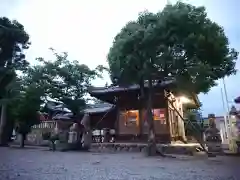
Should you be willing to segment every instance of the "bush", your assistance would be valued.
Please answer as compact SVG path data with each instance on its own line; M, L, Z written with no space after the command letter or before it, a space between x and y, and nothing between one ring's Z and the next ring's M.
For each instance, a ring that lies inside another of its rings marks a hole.
M49 140L54 142L55 141L59 140L59 138L58 134L57 134L50 136L50 139Z
M59 136L57 134L53 135L52 134L51 132L44 132L46 133L42 133L42 136L43 140L47 140L51 141L55 142L53 141L59 140Z
M45 132L47 133L42 133L42 139L45 140L50 140L51 136L51 132Z

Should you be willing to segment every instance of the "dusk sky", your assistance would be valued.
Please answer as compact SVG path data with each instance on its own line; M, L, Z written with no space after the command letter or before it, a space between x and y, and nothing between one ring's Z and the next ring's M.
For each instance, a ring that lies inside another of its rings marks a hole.
M107 54L115 36L126 23L131 20L135 20L141 11L148 10L152 12L156 12L162 9L166 5L167 0L92 0L4 0L0 0L0 16L5 16L11 19L15 19L24 25L26 30L30 36L32 44L31 48L27 52L27 59L34 64L35 57L43 57L47 59L52 58L49 50L50 46L60 52L67 51L69 54L70 59L79 60L80 63L84 63L93 68L100 64L107 65L106 58ZM223 26L230 42L230 46L240 51L240 20L239 16L240 6L240 1L236 0L185 0L189 3L196 5L203 5L206 7L209 17L214 21ZM204 115L211 113L218 115L224 115L223 105L221 95L221 81L219 81L219 85L211 89L209 93L205 95L199 94L200 100L203 104L202 110ZM228 94L229 106L231 106L235 97L240 96L240 72L235 75L225 79ZM110 82L108 75L106 73L103 80L98 80L94 81L94 85L99 86L104 85L107 81ZM240 62L237 62L237 69L240 69Z

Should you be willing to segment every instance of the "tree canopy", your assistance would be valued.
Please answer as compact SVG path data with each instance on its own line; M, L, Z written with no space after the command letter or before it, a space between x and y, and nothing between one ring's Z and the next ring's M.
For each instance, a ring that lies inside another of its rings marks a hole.
M15 95L14 99L10 101L9 106L10 112L9 116L13 119L15 120L15 124L17 128L17 132L21 134L26 134L30 132L32 126L36 124L40 123L39 114L40 106L42 102L41 96L42 97L44 95L44 91L36 86L36 83L32 82L31 84L26 84L26 82L24 82L24 79L20 79L19 86L19 94Z
M115 38L108 55L108 61L112 80L117 79L119 83L139 83L140 78L148 79L150 76L154 79L163 79L169 77L175 78L183 88L189 89L191 86L191 91L198 93L201 92L207 92L216 84L216 80L235 73L236 72L235 65L238 54L235 50L229 47L228 39L225 34L223 28L208 18L204 7L196 7L189 4L179 2L173 5L168 5L161 11L155 14L146 11L140 14L137 20L127 23Z
M28 67L28 63L25 58L24 50L28 48L30 44L29 41L29 37L25 30L23 25L16 21L12 21L5 17L0 17L0 104L1 108L0 139L0 145L5 145L7 140L7 135L6 131L10 121L6 121L6 116L7 105L12 97L13 93L13 86L15 86L17 75L16 70L24 71Z
M68 59L67 53L57 53L53 50L55 57L53 60L45 60L42 58L37 58L40 64L32 66L28 66L22 74L17 76L11 84L10 93L11 97L8 101L8 118L13 119L18 133L22 134L22 139L21 143L23 147L26 134L30 132L32 125L40 123L39 115L40 107L48 97L63 103L65 107L69 109L73 114L77 118L81 111L85 107L87 99L84 97L87 93L87 88L91 85L91 81L96 78L101 76L102 71L106 68L102 66L98 66L94 69L90 69L87 65L81 64L77 61L72 61Z
M1 50L0 57L0 67L3 68L9 68L7 69L13 68L20 69L24 67L29 63L25 60L25 56L23 52L23 51L28 48L30 44L29 40L29 36L26 32L23 25L16 21L17 20L11 21L5 17L1 18L0 19L0 46Z
M153 118L152 117L152 109L153 81L163 81L166 79L174 79L178 87L181 90L193 93L208 92L210 88L216 85L216 80L235 73L236 71L235 66L238 53L233 49L229 47L229 43L222 27L208 18L204 7L196 7L192 5L180 2L177 2L175 5L169 4L161 11L157 13L152 13L147 11L140 13L137 19L126 24L116 36L108 55L108 61L110 69L110 73L113 83L118 85L125 84L139 84L141 91L141 102L143 102L144 96L144 81L147 80L148 84L147 118L148 122L148 155L153 155L156 151L156 145Z
M7 139L5 130L10 127L9 122L14 123L17 127L17 131L25 136L31 129L32 125L39 123L39 114L40 106L46 97L50 97L63 103L67 108L71 110L74 115L78 116L80 112L85 106L87 101L85 97L87 92L87 88L91 85L91 81L96 78L101 76L103 70L107 69L100 65L94 69L90 69L86 64L81 64L77 61L68 60L68 53L56 53L54 49L52 49L55 58L50 60L46 60L42 58L38 58L40 64L31 66L25 58L24 50L29 48L29 37L25 30L23 25L16 21L12 21L5 17L0 19L0 98L1 111L0 138L0 144L6 144ZM19 75L18 71L22 71Z
M24 50L28 48L30 44L29 41L29 37L25 30L23 25L16 21L10 21L8 18L4 17L0 19L0 86L1 88L0 99L6 92L5 86L6 88L10 82L16 77L16 73L15 70L24 70L27 66L29 63L25 60Z
M91 81L96 78L101 76L102 71L105 69L103 66L98 66L94 69L90 69L87 65L81 64L77 61L72 61L68 59L68 53L57 53L53 50L56 59L47 61L42 58L38 58L41 65L34 66L31 70L32 72L32 76L33 77L29 76L29 81L33 81L39 83L36 85L40 88L44 89L45 93L45 97L49 97L64 103L68 109L70 109L75 116L79 115L80 111L85 107L86 103L86 99L85 97L87 93L87 88L91 85Z

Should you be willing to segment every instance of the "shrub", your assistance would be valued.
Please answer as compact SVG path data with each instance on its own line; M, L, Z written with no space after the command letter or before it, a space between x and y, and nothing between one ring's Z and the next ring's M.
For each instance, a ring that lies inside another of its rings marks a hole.
M42 133L42 139L45 140L50 140L51 136L51 132L44 132L46 133Z

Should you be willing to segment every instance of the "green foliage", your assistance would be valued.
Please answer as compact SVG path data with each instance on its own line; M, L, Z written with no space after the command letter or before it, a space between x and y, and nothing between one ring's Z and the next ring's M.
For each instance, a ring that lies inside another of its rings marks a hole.
M42 133L42 139L45 140L50 140L51 136L51 132L44 132L46 133Z
M91 85L91 81L96 78L101 76L102 71L107 69L102 66L99 66L92 70L85 64L79 64L78 61L72 61L68 60L68 53L58 54L52 49L56 59L52 61L46 61L42 58L38 58L41 65L36 66L31 69L33 75L29 80L33 79L34 82L36 82L38 87L44 89L45 93L45 97L47 96L62 102L75 114L73 115L79 115L80 111L85 108L86 102L85 96L87 92L87 88Z
M197 110L188 110L185 112L185 116L187 120L185 122L185 127L186 135L191 136L200 136L202 134L203 130L203 125L201 113Z
M25 80L23 76L20 80L18 88L19 88L19 93L10 101L9 106L10 110L10 114L9 118L11 118L15 120L16 128L17 132L22 134L26 134L31 131L31 126L32 126L39 123L40 119L39 118L39 112L40 106L42 102L41 98L44 94L44 93L43 89L39 89L36 85L37 84L33 82L29 85Z
M19 69L25 68L28 63L25 59L25 55L24 55L23 51L28 48L30 44L29 42L29 38L28 34L24 31L24 26L15 20L11 21L7 18L6 17L2 17L1 19L0 17L0 46L1 50L0 57L0 67L3 68L3 67Z
M110 50L108 56L108 61L112 80L117 79L118 84L127 83L139 83L140 79L162 79L170 77L175 78L181 87L196 93L203 92L208 92L211 87L216 85L215 81L227 75L236 73L235 65L238 54L234 49L230 49L228 40L224 33L223 28L209 19L204 7L197 7L179 2L174 5L167 5L162 11L155 14L146 11L140 14L137 20L129 22L116 37Z
M28 65L28 63L25 59L24 50L28 48L30 43L29 42L29 37L27 33L25 32L24 27L23 25L16 21L11 21L7 18L3 17L1 18L0 19L0 52L0 86L1 88L0 93L0 97L1 99L5 95L8 90L4 89L13 81L16 76L16 74L15 70L25 70Z
M29 48L29 35L25 31L23 25L22 25L16 21L11 21L6 18L0 18L0 97L0 104L4 104L4 109L7 104L8 114L8 119L14 120L17 127L17 131L22 134L27 134L30 130L32 125L39 123L39 116L38 111L40 110L40 106L45 97L49 97L62 102L77 116L85 106L86 102L85 96L87 92L87 88L91 85L91 81L96 78L101 76L102 72L108 69L103 66L98 66L94 69L90 69L86 64L81 64L76 61L69 61L67 53L59 54L52 49L55 56L54 61L46 61L42 58L38 58L40 64L35 66L29 66L27 61L25 59L24 50ZM22 71L21 75L17 76L17 72L18 70ZM4 118L4 122L6 122L6 118ZM3 134L1 131L0 136ZM1 142L1 137L0 138L0 144Z
M9 93L11 97L8 103L8 107L9 111L8 118L14 119L16 126L17 133L26 134L31 130L31 126L39 123L39 114L40 106L43 102L44 98L49 97L60 101L64 103L75 115L79 114L81 109L85 107L86 101L84 97L87 92L87 87L91 85L91 80L97 77L101 77L101 73L105 67L99 66L93 70L89 69L86 65L80 64L76 61L69 61L67 58L67 53L63 53L63 55L60 55L54 52L56 59L55 61L46 61L41 58L38 59L41 64L34 66L30 66L25 70L23 74L14 80Z
M0 106L4 112L7 108L9 113L11 110L6 106L12 101L16 94L19 94L15 90L17 78L17 71L24 71L28 67L28 63L25 59L24 50L28 48L30 44L28 35L25 31L23 25L16 21L11 21L5 17L0 17ZM11 134L5 132L9 131L10 133L11 129L10 126L12 126L12 120L7 120L5 115L1 116L0 139L0 144L6 144L8 139L7 134Z
M1 73L3 74L0 74L0 88L1 86L0 91L0 105L10 97L12 96L10 95L14 85L15 85L16 78L16 74L15 71L11 70L7 70Z
M59 140L59 135L55 134L52 134L51 132L46 132L42 134L42 135L43 140L48 140L54 142L58 140Z

